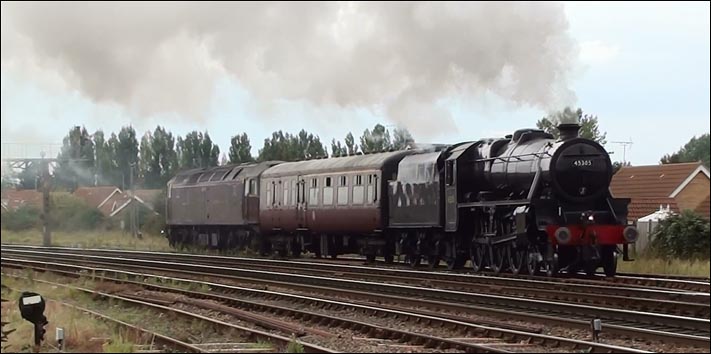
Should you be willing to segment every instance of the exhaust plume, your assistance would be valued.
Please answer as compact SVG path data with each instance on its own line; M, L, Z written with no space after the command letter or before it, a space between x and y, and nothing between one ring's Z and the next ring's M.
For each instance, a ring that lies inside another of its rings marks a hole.
M474 99L483 93L492 93L517 104L552 109L575 101L566 81L576 52L561 3L322 3L53 3L2 3L2 69L33 76L48 72L59 75L68 89L76 90L97 103L117 103L136 115L175 114L187 119L198 119L208 114L216 79L229 76L247 90L260 106L267 107L278 100L302 101L316 106L333 105L343 108L365 108L386 114L389 119L422 137L457 129L449 111L437 103L439 99L454 96Z

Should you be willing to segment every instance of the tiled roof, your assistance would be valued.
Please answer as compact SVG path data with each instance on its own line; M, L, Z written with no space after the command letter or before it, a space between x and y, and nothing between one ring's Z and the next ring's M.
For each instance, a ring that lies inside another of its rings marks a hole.
M114 193L118 188L114 186L100 186L98 187L81 187L75 190L74 195L79 198L85 201L89 206L93 207L98 208L101 203ZM120 191L116 194L120 194Z
M706 218L707 219L711 218L711 211L710 200L711 196L707 196L704 201L701 202L694 211L696 213Z
M673 198L632 198L628 208L628 220L635 220L653 213L659 210L661 205L665 209L669 204L669 208L675 213L679 213L679 208Z
M154 204L157 197L161 192L161 190L159 189L138 189L133 192L135 192L135 196L139 198L146 204L152 208L154 208Z
M1 199L2 199L2 204L6 209L13 210L18 208L22 206L28 205L40 208L42 207L42 193L33 189L21 190L15 190L10 189L3 191Z
M613 196L618 197L639 198L637 197L650 198L664 198L669 197L680 184L693 172L701 165L698 161L693 163L688 163L668 164L648 166L630 166L622 167L613 177L610 188Z
M116 193L111 196L99 209L105 216L110 216L113 212L121 207L131 199L127 194L123 193Z

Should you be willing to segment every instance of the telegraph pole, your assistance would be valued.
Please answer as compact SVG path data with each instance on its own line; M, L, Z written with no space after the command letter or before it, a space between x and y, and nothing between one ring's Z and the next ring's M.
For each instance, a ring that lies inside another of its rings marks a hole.
M42 213L41 217L43 229L43 246L47 247L51 246L50 208L50 201L51 177L49 171L50 164L55 163L59 160L55 158L45 158L45 153L41 151L41 158L29 158L5 159L8 163L10 168L20 168L27 169L34 165L39 165L40 185L42 189Z
M71 159L45 158L45 153L43 150L40 154L41 158L12 158L4 159L8 164L9 168L15 168L28 169L34 165L40 167L38 172L40 179L40 185L42 189L42 213L41 218L43 229L43 246L47 247L51 246L51 232L50 217L51 213L50 202L50 194L52 178L49 171L50 164L55 164L60 161L64 162L75 161L85 161L82 159Z

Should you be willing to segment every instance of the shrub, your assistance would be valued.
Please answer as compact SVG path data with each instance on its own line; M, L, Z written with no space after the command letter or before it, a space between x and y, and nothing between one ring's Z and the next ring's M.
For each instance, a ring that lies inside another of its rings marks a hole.
M42 211L32 206L22 206L20 208L2 213L1 220L2 227L8 230L15 231L27 230L28 229L39 226L41 223L40 216Z
M68 194L61 194L57 195L53 195L51 199L51 220L53 228L70 231L93 229L100 225L104 220L104 215L98 209L90 207L80 199Z
M651 249L657 255L663 258L698 259L709 259L711 242L711 230L709 225L709 221L688 210L684 210L681 215L675 215L660 222L658 226L652 235Z

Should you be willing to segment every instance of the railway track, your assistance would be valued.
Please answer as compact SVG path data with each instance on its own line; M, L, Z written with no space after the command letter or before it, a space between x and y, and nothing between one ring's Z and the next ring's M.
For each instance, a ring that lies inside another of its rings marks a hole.
M134 337L140 337L149 338L151 343L149 350L156 348L165 348L188 353L203 353L207 351L197 346L180 340L176 338L161 334L120 320L80 306L66 302L49 298L45 298L47 302L60 304L58 305L69 308L81 312L110 323L117 325L124 330L125 333L133 334ZM6 288L20 294L22 290L11 287Z
M143 274L113 270L35 262L15 263L3 259L3 266L26 267L54 272L67 276L83 276L98 280L115 282L165 293L177 293L187 296L191 299L209 299L237 308L288 316L314 323L327 324L344 328L353 328L379 338L393 338L410 343L423 343L427 347L435 347L441 349L457 349L469 352L506 352L507 344L519 348L524 343L527 351L535 351L539 346L543 349L560 348L590 352L640 353L645 351L617 346L545 335L529 331L524 328L511 329L480 325L446 318L436 315L410 312L396 309L363 305L264 290L245 288L172 277L160 277L161 283L168 284L184 283L209 287L210 292L200 292L162 285L147 283L147 279L156 279ZM330 312L336 311L359 312L380 316L387 316L435 327L446 327L450 332L458 335L457 339L443 338L395 329L340 317L265 303L264 299L271 299L309 305L309 307L328 308ZM468 341L495 341L496 349ZM64 270L56 269L52 265L56 265ZM200 300L189 300L193 303ZM220 309L213 305L212 309Z
M253 338L262 340L273 343L282 348L286 348L292 340L291 338L268 332L258 330L222 321L209 317L156 303L135 298L106 293L101 291L61 283L38 279L33 279L33 282L45 284L55 287L61 287L66 288L100 297L104 299L110 299L116 301L120 301L132 305L154 310L161 312L167 312L182 316L190 320L204 321L228 331L239 333L245 338ZM201 348L199 344L189 344L170 337L153 332L122 322L122 325L130 326L131 328L158 336L173 347L191 352L209 352L210 350ZM319 353L336 353L336 351L306 342L300 342L306 352ZM89 311L93 315L99 315L103 318L114 321L116 320L93 311ZM2 274L5 276L20 278L16 275Z
M375 293L382 299L388 296L396 298L393 302L399 303L416 302L421 306L427 301L439 308L449 307L457 311L476 311L495 314L499 316L543 319L577 327L587 326L590 318L599 317L604 320L608 331L637 338L653 338L669 342L684 343L695 346L708 347L709 320L656 314L646 312L606 309L588 306L483 294L475 294L417 287L282 273L221 267L212 265L189 264L152 260L136 260L136 253L126 253L124 258L114 258L103 256L83 255L24 250L6 251L3 247L3 258L9 252L42 261L48 261L59 256L64 260L69 259L73 262L86 263L103 266L142 268L165 272L180 272L185 274L218 276L233 279L256 281L260 283L288 287L314 290L320 288L335 292L350 292L352 296L365 296Z
M483 293L590 305L702 318L710 318L709 293L661 289L649 289L636 286L624 287L616 285L562 281L552 281L546 278L542 280L431 272L384 268L378 268L315 262L290 261L161 253L115 251L105 250L92 250L58 249L64 252L76 254L90 254L123 257L130 255L136 255L142 258L160 261L177 261L198 264L304 274L319 276L337 276L344 279L379 281L399 284L475 293ZM5 248L11 250L16 248Z

